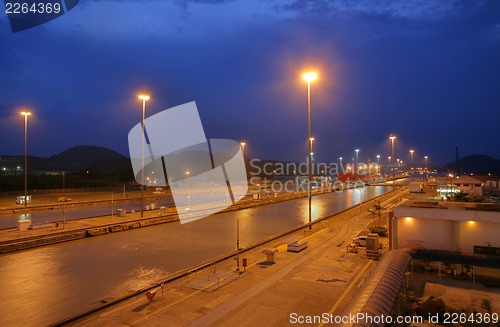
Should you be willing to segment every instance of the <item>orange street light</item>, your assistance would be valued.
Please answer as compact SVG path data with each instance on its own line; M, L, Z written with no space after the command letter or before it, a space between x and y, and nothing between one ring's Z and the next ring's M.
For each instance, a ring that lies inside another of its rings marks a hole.
M392 142L392 158L396 157L395 156L394 144L396 137L397 136L390 135L390 139ZM394 192L395 173L395 169L394 165L395 163L393 159L393 185L393 190Z
M244 153L246 142L240 142L240 144L242 148L242 153L244 159Z
M307 81L309 82L315 80L317 78L317 74L314 72L311 72L303 74L303 78Z
M311 82L317 78L317 74L314 72L310 72L303 74L303 78L307 81L308 85L308 136L310 141L309 144L309 156L308 169L309 167L308 176L309 183L308 186L308 201L309 205L308 206L309 226L309 230L312 230L311 206L312 196L311 190L312 182L312 154L311 156L312 151L311 128Z
M27 206L27 132L28 116L32 115L31 114L31 112L24 111L19 114L24 115L25 119L25 191L24 202L26 208Z
M142 167L141 174L142 174L141 179L141 218L143 217L144 197L144 166L144 162L145 132L145 116L146 102L151 98L147 95L139 95L139 99L141 99L143 103L142 120L142 162L141 169Z

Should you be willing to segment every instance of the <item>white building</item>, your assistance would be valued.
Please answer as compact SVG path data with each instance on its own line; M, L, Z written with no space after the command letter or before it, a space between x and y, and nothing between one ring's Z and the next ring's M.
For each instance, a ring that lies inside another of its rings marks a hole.
M482 181L473 177L465 175L462 175L457 178L453 179L453 185L455 185L459 191L463 191L467 193L472 196L473 195L479 195L479 196L483 194L483 185Z
M500 252L500 205L496 204L426 201L418 201L406 201L394 208L394 216L390 222L392 248L396 249L412 243L420 244L428 249L437 249L470 253L474 253L476 247L496 247Z

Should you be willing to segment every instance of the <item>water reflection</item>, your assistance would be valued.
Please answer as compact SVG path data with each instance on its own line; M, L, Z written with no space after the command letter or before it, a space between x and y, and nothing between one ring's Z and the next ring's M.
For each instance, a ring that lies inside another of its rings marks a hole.
M171 223L39 248L0 256L0 326L20 325L25 326L46 325L99 304L100 300L131 290L137 290L171 272L197 265L216 256L236 250L236 218L240 223L240 245L246 246L289 229L308 222L308 198L295 200L219 214L187 224ZM325 194L313 197L312 218L316 219L358 203L361 197L358 190L349 190L342 192ZM387 188L378 186L363 188L363 199L367 200L384 192Z

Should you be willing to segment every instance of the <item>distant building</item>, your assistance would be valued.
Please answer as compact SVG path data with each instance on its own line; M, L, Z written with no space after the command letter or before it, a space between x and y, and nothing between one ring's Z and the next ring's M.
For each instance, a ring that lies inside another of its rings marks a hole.
M459 191L463 191L467 193L472 196L472 195L481 196L483 193L483 182L479 179L470 176L464 175L462 175L457 178L453 179L452 183Z
M491 176L487 175L489 176L474 176L474 177L483 181L483 194L493 196L500 196L500 177L498 176Z

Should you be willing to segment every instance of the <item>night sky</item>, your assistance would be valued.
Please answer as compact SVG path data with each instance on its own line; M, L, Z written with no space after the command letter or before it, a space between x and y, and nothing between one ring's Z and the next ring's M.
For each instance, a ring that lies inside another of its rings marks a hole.
M24 121L19 112L26 108L33 113L29 120L29 155L48 156L78 145L100 145L128 155L127 134L142 118L142 102L136 97L143 92L151 96L146 112L147 116L186 102L196 101L207 137L247 141L246 154L260 159L304 160L307 153L307 84L301 77L305 69L314 69L319 78L312 83L312 135L316 138L313 151L317 160L330 162L341 156L350 161L356 148L360 148L360 161L373 160L380 153L386 161L390 151L389 133L396 134L396 156L409 163L409 148L415 148L415 162L428 155L432 163L445 163L455 159L455 144L460 146L461 155L481 153L500 158L500 1L411 0L401 1L344 0L340 1L215 1L211 0L173 1L82 0L72 11L50 22L22 32L12 33L6 14L0 13L0 154L24 154Z

